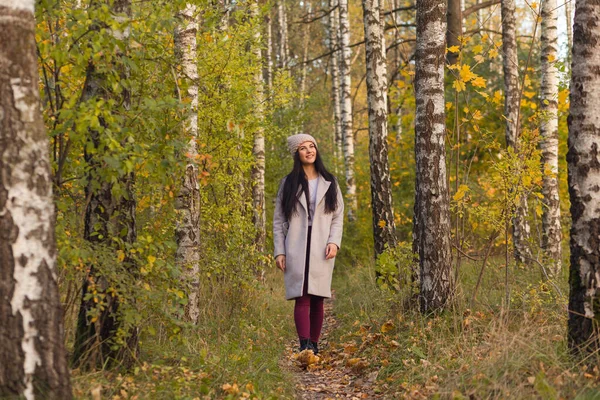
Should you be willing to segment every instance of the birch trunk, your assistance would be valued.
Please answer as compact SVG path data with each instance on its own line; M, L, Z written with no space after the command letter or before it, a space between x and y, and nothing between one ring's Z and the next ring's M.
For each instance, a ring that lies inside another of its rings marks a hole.
M542 18L541 27L541 69L542 73L541 92L541 109L543 114L540 129L542 138L541 145L544 170L543 181L543 196L544 210L542 220L543 235L542 240L542 246L546 257L552 264L552 271L556 276L561 270L561 239L560 207L558 181L558 147L559 143L558 130L558 70L556 66L558 44L557 23L558 19L557 0L543 0L541 14Z
M256 117L257 125L254 135L254 142L253 149L254 163L251 170L253 207L253 222L256 229L256 236L255 241L258 251L262 253L265 249L266 233L265 191L265 141L263 124L264 116L264 84L260 68L262 62L261 45L261 36L260 27L257 27L254 36L255 41L252 50L255 56L256 63L259 66L255 75L255 88L254 111ZM254 2L250 4L252 17L258 18L258 2ZM262 274L261 270L255 272Z
M119 178L119 184L123 187L126 194L120 197L112 196L113 184L102 179L100 171L105 167L102 160L106 147L103 142L103 138L98 131L89 130L89 143L85 146L84 159L89 167L88 184L84 190L88 200L85 212L84 229L84 239L99 248L110 248L116 246L112 238L120 238L125 245L118 248L126 254L123 263L124 271L130 274L128 278L136 279L137 269L134 257L130 256L128 249L136 241L134 176L132 172ZM124 345L116 348L113 341L121 323L119 316L119 298L106 291L111 284L107 277L101 275L94 265L89 265L88 274L82 285L82 299L78 316L73 355L74 364L84 368L105 366L109 363L120 363L126 367L130 366L136 357L138 350L138 341L137 328L132 328ZM116 96L106 82L106 77L97 71L95 66L91 61L88 65L81 100L85 102L95 98L109 99ZM112 6L116 23L123 24L131 15L131 0L116 0ZM113 30L111 33L116 40L127 41L129 34L128 27L122 27L123 31ZM130 96L129 90L123 89L120 99L124 111L129 108ZM123 64L115 63L115 67L119 72L120 79L126 80L128 75L127 67ZM99 302L102 307L95 319L91 319L90 314L99 307ZM99 123L105 128L109 127L102 118ZM98 296L87 296L94 291Z
M452 279L451 268L449 201L445 155L445 128L444 72L446 21L446 8L444 0L423 0L418 2L416 11L417 33L415 60L416 71L415 82L416 113L415 118L415 150L416 170L414 232L415 247L418 251L420 268L420 307L423 314L444 308L453 294L454 283Z
M72 398L64 344L63 315L56 279L56 245L54 231L54 212L48 140L39 107L38 74L35 32L34 0L22 1L2 1L0 5L0 109L0 218L0 361L0 398L51 399L59 400Z
M570 286L568 332L569 345L574 352L597 352L600 348L599 310L600 298L600 188L600 119L598 111L600 107L600 33L600 3L589 0L577 0L575 7L572 65L572 75L570 89L570 114L568 118L569 135L567 156L569 189L571 204L572 225L570 235L571 262L569 282Z
M564 3L564 7L566 22L567 44L568 45L567 50L567 69L571 68L570 67L570 63L572 59L573 37L573 29L572 12L572 8L571 1L567 1Z
M341 123L343 142L343 148L345 164L346 194L348 213L348 217L350 221L354 221L357 208L356 191L356 187L354 175L354 140L352 128L352 110L351 87L351 59L350 38L350 30L348 14L348 0L339 0L340 30L340 43L341 51L340 66L341 94Z
M278 19L279 27L279 35L278 58L278 68L286 68L289 60L289 46L287 22L287 17L285 7L284 0L279 0L277 4Z
M187 145L184 151L187 159L187 165L182 175L182 179L175 205L178 218L175 233L177 243L176 264L183 270L182 274L186 287L188 302L185 308L185 319L195 324L198 320L199 314L199 297L200 227L200 189L198 179L198 167L196 162L198 131L197 109L198 105L198 76L196 46L196 38L198 27L196 6L189 3L177 15L179 23L175 31L174 42L176 56L181 66L180 80L187 83L187 88L184 93L184 100L189 101L190 106L184 124L184 133Z
M331 77L332 97L334 124L334 150L336 163L336 167L343 153L342 146L341 111L340 94L339 67L340 60L339 43L339 13L337 0L329 0L329 6L331 9L335 8L329 15L329 20L330 50L332 53L330 64L331 70Z
M366 54L366 76L368 103L369 125L369 140L370 179L372 206L372 220L374 236L375 257L383 253L386 247L395 247L397 242L395 230L395 224L392 203L392 194L389 169L387 137L388 133L387 118L387 84L386 55L384 41L384 33L381 15L381 0L363 0L363 8Z
M266 36L265 63L266 68L265 75L265 80L268 92L269 99L272 95L273 89L273 63L272 58L273 46L272 23L270 10L269 12L265 17L264 21L266 28Z
M515 0L502 0L501 5L502 27L502 45L504 78L505 94L504 113L506 120L505 134L507 146L513 148L518 152L518 139L519 97L519 78L516 33L516 17ZM525 195L521 194L516 205L512 221L512 228L514 251L514 256L518 263L524 263L532 256L528 244L530 229L527 219L527 200Z

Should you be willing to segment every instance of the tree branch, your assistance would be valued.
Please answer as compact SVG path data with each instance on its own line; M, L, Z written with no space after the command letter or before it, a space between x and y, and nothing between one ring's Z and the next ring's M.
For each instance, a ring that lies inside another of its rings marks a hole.
M462 11L462 18L465 18L471 14L481 9L487 8L497 4L501 4L501 0L489 0L484 2L468 7Z
M403 11L407 11L416 9L416 7L415 5L411 5L409 6L399 7L397 8L383 13L384 16L390 15L396 12Z

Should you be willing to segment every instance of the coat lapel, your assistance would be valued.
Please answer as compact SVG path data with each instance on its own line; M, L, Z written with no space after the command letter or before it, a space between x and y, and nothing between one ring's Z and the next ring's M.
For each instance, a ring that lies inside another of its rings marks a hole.
M308 216L308 206L306 200L306 196L303 192L302 195L299 196L299 201L300 203L304 208ZM302 190L302 189L301 185L298 189L297 193L300 194Z
M319 175L319 179L317 189L316 201L316 205L318 205L323 198L327 192L331 184L332 183L328 181L321 175Z

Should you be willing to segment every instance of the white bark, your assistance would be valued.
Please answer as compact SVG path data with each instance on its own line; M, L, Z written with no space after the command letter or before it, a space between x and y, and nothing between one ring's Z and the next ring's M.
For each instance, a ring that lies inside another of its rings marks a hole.
M333 106L334 132L334 149L336 164L341 158L343 151L342 146L341 114L339 68L340 61L339 40L339 12L337 5L337 0L329 0L329 8L337 7L329 15L329 31L330 51L333 51L330 62L331 70L332 102Z
M415 96L416 100L415 137L416 185L415 184L414 249L418 251L420 267L420 304L422 313L444 308L454 292L451 270L449 199L445 155L445 130L444 67L445 63L446 9L444 0L422 0L417 3L417 33L415 63Z
M542 4L541 45L541 68L542 72L541 93L541 109L543 113L540 128L542 139L540 144L542 152L544 172L543 182L544 210L542 222L543 230L543 238L542 247L548 260L552 265L552 271L556 276L561 270L561 238L560 207L558 181L558 148L559 144L558 127L558 70L556 66L558 47L558 36L557 29L558 13L556 0L544 0Z
M570 104L568 152L567 156L572 220L570 243L571 251L569 315L569 342L573 350L586 350L596 353L600 348L600 333L598 324L600 297L600 115L600 57L600 3L592 0L577 0L575 9L572 63L572 75L570 87Z
M289 60L289 44L287 22L287 17L285 7L284 0L278 0L277 6L279 29L279 37L278 60L278 64L279 68L286 68Z
M341 90L341 120L345 166L346 192L348 215L349 220L354 220L357 207L356 192L356 187L354 175L354 140L352 126L353 123L352 118L351 79L351 59L350 38L350 28L348 14L348 0L339 0L340 32L340 43L341 51L340 68Z
M389 169L387 138L388 132L387 119L388 115L387 104L387 82L386 53L384 39L384 33L380 0L363 0L363 7L367 72L366 76L368 103L369 125L369 140L370 179L372 206L372 222L374 233L375 256L382 253L386 247L395 247L396 243L395 223L392 202L392 194Z
M62 310L56 280L56 246L54 232L54 211L48 142L39 106L37 59L35 45L35 24L33 1L4 1L0 2L0 248L0 369L0 395L30 400L38 398L71 398L69 378L65 354L62 321Z
M181 65L182 70L180 78L188 83L185 97L191 104L185 120L184 134L186 138L187 144L185 151L188 162L186 166L176 204L178 219L176 230L177 246L176 261L183 271L182 275L189 287L187 291L188 301L185 311L185 317L193 323L197 323L200 311L198 302L200 246L200 191L198 179L198 167L196 163L198 130L198 118L197 114L198 100L198 78L196 46L197 41L196 37L198 28L196 5L188 4L178 15L180 23L175 32L175 50Z
M255 75L255 88L254 111L257 122L257 127L254 134L254 143L253 148L254 164L251 171L252 183L253 209L253 220L256 230L256 243L258 251L264 251L265 247L266 235L265 186L265 141L263 124L264 116L264 84L260 67L262 63L261 46L261 34L260 27L257 27L254 36L255 41L252 50L255 56L256 63L259 67ZM250 6L252 15L258 18L258 3L253 1Z
M518 123L520 103L519 86L519 78L516 33L516 11L515 0L502 0L501 4L502 26L502 47L505 93L504 115L506 119L505 135L507 146L518 150ZM516 260L521 263L527 262L531 255L528 243L530 228L527 219L527 197L522 193L516 205L512 222L513 228L513 235L514 255Z

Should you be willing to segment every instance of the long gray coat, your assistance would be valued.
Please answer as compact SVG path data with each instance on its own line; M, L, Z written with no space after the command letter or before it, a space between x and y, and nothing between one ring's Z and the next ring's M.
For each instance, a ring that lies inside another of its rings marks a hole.
M343 199L339 185L337 189L337 210L333 213L325 214L325 195L331 183L319 175L317 190L315 213L313 218L311 238L308 285L308 294L324 297L331 297L331 284L335 258L326 261L326 247L328 243L334 243L340 248L343 230L343 220L344 210ZM300 196L297 214L293 215L288 222L285 218L281 204L284 180L280 184L277 198L273 223L274 251L275 257L282 254L286 256L286 269L284 273L284 278L286 290L286 299L291 299L302 296L302 291L304 283L306 254L308 230L308 206L304 195Z

